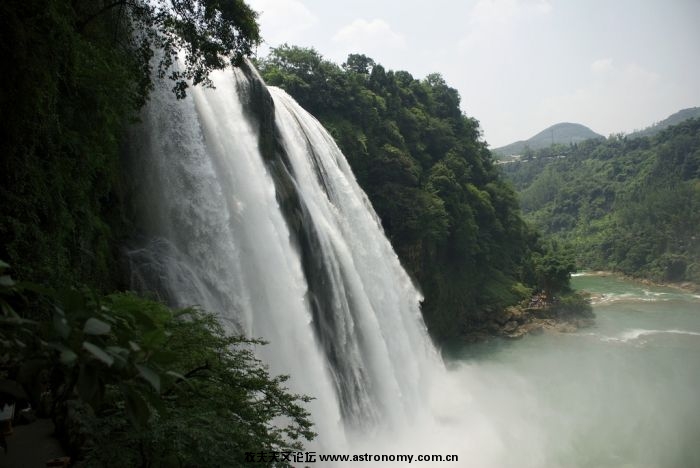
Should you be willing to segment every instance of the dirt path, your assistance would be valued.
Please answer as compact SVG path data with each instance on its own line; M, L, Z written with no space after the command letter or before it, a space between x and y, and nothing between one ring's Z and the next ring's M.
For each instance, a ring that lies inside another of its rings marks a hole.
M48 460L66 455L58 440L53 437L54 429L53 422L49 419L39 419L33 423L14 427L12 435L6 437L8 448L7 453L3 453L0 448L0 468L44 468Z

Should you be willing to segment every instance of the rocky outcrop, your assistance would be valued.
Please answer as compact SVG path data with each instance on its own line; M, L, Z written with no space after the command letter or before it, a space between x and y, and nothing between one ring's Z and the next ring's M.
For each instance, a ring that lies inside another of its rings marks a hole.
M500 311L493 312L483 326L470 332L466 337L467 341L481 341L490 337L501 337L509 339L518 339L528 334L535 335L545 333L569 333L574 332L581 328L589 327L594 324L594 315L591 308L589 299L579 295L569 296L566 300L554 300L550 301L538 296L533 297L528 306L512 306Z

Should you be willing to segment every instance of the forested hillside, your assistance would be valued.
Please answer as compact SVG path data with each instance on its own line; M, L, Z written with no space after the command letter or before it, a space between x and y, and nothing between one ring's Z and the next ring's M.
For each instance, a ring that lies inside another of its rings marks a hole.
M439 74L431 74L421 81L405 71L390 71L363 55L350 55L342 67L328 61L312 50L282 45L258 64L268 84L282 87L328 128L349 160L359 182L368 195L401 261L422 288L425 298L423 313L431 333L440 338L457 336L485 319L490 313L529 297L533 289L548 284L566 285L569 277L565 261L555 261L522 219L514 192L502 179L485 144L481 139L478 121L461 113L459 92L447 85Z
M662 281L700 281L700 119L692 119L662 131L653 137L630 138L619 136L602 141L593 140L569 146L560 146L536 152L530 160L503 165L503 171L519 191L523 209L527 216L551 238L573 244L579 267L620 271L626 274Z
M640 137L644 136L649 137L657 134L661 131L671 126L679 124L686 120L693 118L700 118L700 107L689 108L683 109L656 123L646 128L634 132L628 135L628 137Z

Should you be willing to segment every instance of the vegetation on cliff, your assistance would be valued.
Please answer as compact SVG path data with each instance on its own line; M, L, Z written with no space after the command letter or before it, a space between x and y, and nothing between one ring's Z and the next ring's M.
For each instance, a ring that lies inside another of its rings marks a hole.
M270 55L258 63L261 73L268 84L282 87L321 121L334 137L348 159L360 184L368 195L399 258L424 292L423 314L432 335L440 339L458 336L488 321L490 314L530 297L535 289L559 290L568 288L569 273L573 267L552 245L540 242L537 233L523 221L515 194L499 173L480 133L478 122L461 111L459 94L437 73L418 80L405 71L389 71L364 55L351 54L342 66L327 61L314 50L284 45L271 51Z
M632 276L667 282L689 281L700 283L700 170L700 119L690 119L648 137L613 136L605 140L594 140L566 146L556 146L532 153L528 160L502 165L504 173L519 191L524 212L547 236L572 248L579 268L617 271Z

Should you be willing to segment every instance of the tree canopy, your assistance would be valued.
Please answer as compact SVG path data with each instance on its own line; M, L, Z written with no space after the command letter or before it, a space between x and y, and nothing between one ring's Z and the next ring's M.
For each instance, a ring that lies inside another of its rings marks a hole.
M99 2L74 2L75 21L79 32L88 35L94 24L102 32L105 23L97 19L107 18L114 24L115 32L123 41L121 45L138 52L139 66L143 80L148 81L152 75L151 66L152 54L157 54L157 77L162 78L167 77L175 82L173 90L178 97L184 97L188 83L210 85L209 73L213 70L240 64L243 57L251 55L254 47L261 41L256 13L242 0L103 0ZM180 57L184 65L173 67Z

